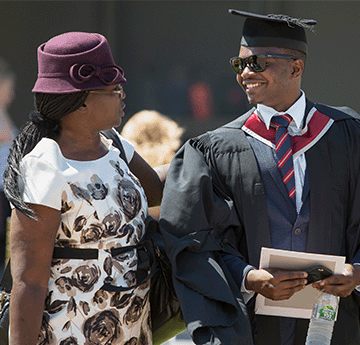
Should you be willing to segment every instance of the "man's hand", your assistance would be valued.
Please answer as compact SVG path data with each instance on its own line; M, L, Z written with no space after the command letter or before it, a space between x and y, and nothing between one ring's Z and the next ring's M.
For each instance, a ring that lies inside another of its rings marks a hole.
M343 274L334 275L330 277L319 281L312 284L312 286L320 291L324 289L326 291L334 294L340 297L345 297L350 295L357 285L360 285L360 266L358 265L345 264Z
M247 290L256 292L267 298L274 300L285 300L290 298L297 292L305 288L307 273L303 271L290 271L279 269L255 269L249 271L245 279L245 286Z

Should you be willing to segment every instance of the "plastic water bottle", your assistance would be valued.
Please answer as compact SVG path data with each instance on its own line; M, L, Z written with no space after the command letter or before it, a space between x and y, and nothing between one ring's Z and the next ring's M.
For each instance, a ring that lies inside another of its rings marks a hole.
M330 345L332 336L333 329L335 322L337 318L339 302L339 297L327 292L322 291L318 296L314 306L308 330L306 341L306 345Z

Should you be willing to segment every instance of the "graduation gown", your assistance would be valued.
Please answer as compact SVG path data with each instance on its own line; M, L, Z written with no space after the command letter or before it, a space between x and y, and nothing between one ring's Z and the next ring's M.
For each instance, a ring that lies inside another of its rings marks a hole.
M238 287L234 282L221 258L220 252L227 252L238 256L244 262L244 268L248 263L258 268L261 247L271 247L271 242L265 194L255 155L241 127L252 113L253 109L229 124L190 140L178 151L171 164L166 181L160 215L160 225L169 258L172 264L174 285L182 307L185 321L195 343L232 345L253 343L249 335L249 317L252 324L256 344L279 344L279 326L277 317L259 317L254 315L251 303L247 313ZM348 114L352 110L340 110L307 101L307 113L314 106L323 114L333 119L334 123L322 138L305 153L310 183L310 218L307 243L307 252L346 256L346 262L360 262L357 256L360 246L360 185L359 181L360 165L360 126L358 121ZM351 296L341 299L338 319L335 325L332 344L360 344L359 306L357 293L353 292ZM297 320L297 344L304 344L309 320Z

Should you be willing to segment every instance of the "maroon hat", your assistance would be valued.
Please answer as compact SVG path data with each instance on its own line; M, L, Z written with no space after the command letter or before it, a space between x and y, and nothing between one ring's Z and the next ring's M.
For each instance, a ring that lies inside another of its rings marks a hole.
M126 84L126 80L122 68L116 65L113 59L109 45L105 37L96 33L74 32L69 32L54 37L38 47L38 77L31 92L36 92L58 94L69 93L102 88L105 86L119 84Z

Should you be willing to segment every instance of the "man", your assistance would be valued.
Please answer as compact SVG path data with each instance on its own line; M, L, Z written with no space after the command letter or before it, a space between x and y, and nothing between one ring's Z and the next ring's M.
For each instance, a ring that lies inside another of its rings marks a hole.
M344 273L313 284L313 288L324 289L340 296L340 309L333 333L332 344L360 344L359 303L355 287L360 284L360 230L360 124L352 115L358 115L349 108L335 108L310 102L300 88L307 52L305 28L311 28L317 21L301 20L281 15L262 16L234 10L229 11L234 14L246 17L239 56L231 59L231 64L237 75L237 81L246 93L248 99L255 107L229 124L190 140L179 150L172 163L167 177L161 211L161 228L173 269L174 282L187 326L196 344L216 344L231 345L248 343L247 324L241 296L247 304L255 344L287 345L304 344L309 320L258 315L254 315L254 301L257 293L276 301L287 299L305 287L307 272L266 269L259 269L260 249L264 247L306 252L347 256ZM231 292L238 302L237 307L229 296ZM234 333L234 324L240 320L240 325Z

